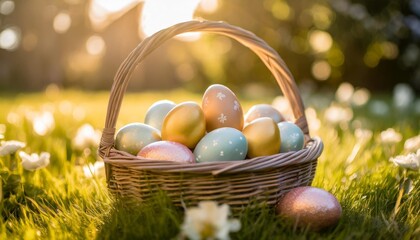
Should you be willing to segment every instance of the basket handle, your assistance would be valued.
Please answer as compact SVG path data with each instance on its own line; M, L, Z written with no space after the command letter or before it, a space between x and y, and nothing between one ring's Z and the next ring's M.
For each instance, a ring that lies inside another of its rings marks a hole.
M295 119L295 123L302 129L306 139L309 139L309 132L306 118L304 112L304 106L300 94L293 77L290 71L278 53L259 37L252 33L239 27L230 25L224 22L206 21L189 21L174 25L158 32L151 36L144 39L128 56L121 64L115 76L110 95L109 100L105 124L99 148L100 155L107 156L114 143L115 128L123 97L131 76L137 65L145 59L152 52L166 41L180 34L188 32L209 32L224 35L236 40L243 45L251 49L264 63L274 76L283 93L293 108L293 112Z

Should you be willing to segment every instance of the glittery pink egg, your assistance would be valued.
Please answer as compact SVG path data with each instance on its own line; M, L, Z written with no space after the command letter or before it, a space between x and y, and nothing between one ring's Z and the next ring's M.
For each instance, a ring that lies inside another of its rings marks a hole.
M187 147L179 143L170 141L159 141L150 144L144 147L137 155L143 158L159 160L167 160L185 163L195 163L195 157L191 150Z
M341 206L337 199L330 193L322 189L308 186L306 187L299 187L291 190L280 200L277 206L277 213L290 221L300 227L308 227L313 230L318 231L330 227L335 226L338 222L341 216L342 210Z

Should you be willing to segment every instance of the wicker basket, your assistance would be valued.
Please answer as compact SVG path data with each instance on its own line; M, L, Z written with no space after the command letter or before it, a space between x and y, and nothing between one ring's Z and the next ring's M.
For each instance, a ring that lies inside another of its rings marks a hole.
M165 191L171 199L175 205L191 205L203 200L214 200L220 203L228 203L232 209L239 209L252 202L274 205L283 194L296 187L310 185L312 181L316 170L317 160L323 149L322 141L318 138L310 138L302 100L292 75L279 55L261 39L250 32L223 22L203 21L189 21L172 26L159 32L143 40L129 55L122 63L115 77L110 96L106 118L105 126L99 148L99 154L105 162L107 183L111 192L124 197L133 197L140 201L146 199L158 189ZM277 81L283 93L290 103L297 125L304 131L306 142L304 149L297 151L278 154L239 161L220 161L192 164L185 164L169 161L143 159L115 149L114 144L115 127L123 96L133 71L140 62L163 43L177 35L186 32L206 32L215 33L227 36L236 40L253 51L265 64Z

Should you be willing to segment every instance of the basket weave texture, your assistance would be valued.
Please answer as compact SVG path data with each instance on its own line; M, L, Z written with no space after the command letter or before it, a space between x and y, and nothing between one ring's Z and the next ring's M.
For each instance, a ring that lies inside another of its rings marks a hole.
M251 202L275 205L280 197L291 189L301 186L307 186L311 184L316 170L317 160L323 149L322 141L316 137L312 139L309 135L308 124L305 116L303 103L293 77L286 65L277 52L261 39L250 32L238 27L223 22L203 21L189 21L174 25L155 34L143 40L129 55L123 62L116 73L110 95L105 124L98 152L105 162L107 183L111 192L120 196L134 198L141 201L149 197L158 189L165 191L171 199L175 205L191 205L203 200L213 200L230 205L233 210L240 209ZM264 63L275 78L280 88L292 107L296 124L301 128L305 135L306 143L304 149L297 151L282 153L238 161L220 161L191 164L184 164L175 162L140 158L114 148L115 127L122 100L130 78L137 65L141 62L152 52L166 41L178 35L187 32L207 32L219 34L232 38L253 51Z

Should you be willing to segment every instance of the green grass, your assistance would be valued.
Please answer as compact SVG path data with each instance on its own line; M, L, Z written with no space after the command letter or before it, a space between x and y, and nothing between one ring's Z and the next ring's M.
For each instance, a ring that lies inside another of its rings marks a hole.
M29 152L37 152L46 151L52 154L49 167L32 172L24 170L19 163L13 172L7 169L7 161L13 161L13 157L1 157L2 201L0 205L1 216L0 223L0 239L172 239L177 237L184 215L182 209L174 207L164 193L159 193L150 200L140 204L129 205L110 195L103 176L88 178L84 174L81 166L97 161L96 146L91 146L83 151L75 148L72 142L78 128L85 123L89 123L98 129L102 129L105 119L108 97L108 92L100 93L86 93L75 91L56 92L52 91L45 95L40 93L13 95L2 94L0 98L0 124L5 124L4 139L24 141L27 145L23 150ZM389 162L389 157L403 153L404 140L419 134L418 115L406 112L398 114L393 112L386 116L374 116L365 108L355 108L352 122L338 126L326 122L323 118L324 108L316 108L321 121L321 127L315 135L319 135L324 141L324 151L320 158L313 185L325 189L336 196L343 208L342 218L336 227L320 232L313 232L307 229L297 229L275 214L272 208L264 207L256 209L247 208L238 214L242 227L239 232L230 234L233 239L420 239L420 183L418 173L412 173L414 189L403 197L400 210L394 218L392 214L398 194L398 188L402 171ZM161 99L168 99L178 102L189 100L200 101L200 96L180 90L168 92L150 92L126 95L118 120L117 128L129 122L142 121L147 108L154 102ZM47 110L54 114L55 128L47 136L40 136L33 131L31 118L35 114ZM377 140L379 133L389 127L393 127L403 135L403 141L391 146L386 146ZM361 141L354 135L354 130L358 125L373 131L373 137L362 144L352 161L347 160L354 150L354 145ZM248 100L243 102L244 109L248 109L255 101Z

